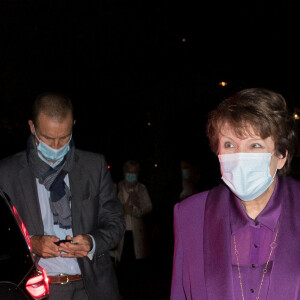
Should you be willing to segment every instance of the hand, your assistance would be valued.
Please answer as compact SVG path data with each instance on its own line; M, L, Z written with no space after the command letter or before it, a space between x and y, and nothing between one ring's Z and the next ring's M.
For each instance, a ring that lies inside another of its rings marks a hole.
M61 257L73 257L71 258L85 257L93 247L93 242L90 236L88 235L78 235L72 238L72 237L68 235L65 239L72 240L72 242L68 243L61 243L58 248L61 253Z
M58 257L61 254L58 246L54 244L55 242L59 241L59 238L55 236L40 235L36 235L31 237L32 248L32 252L37 255L44 258Z
M124 214L128 215L132 215L133 210L133 206L130 202L126 202L123 204Z

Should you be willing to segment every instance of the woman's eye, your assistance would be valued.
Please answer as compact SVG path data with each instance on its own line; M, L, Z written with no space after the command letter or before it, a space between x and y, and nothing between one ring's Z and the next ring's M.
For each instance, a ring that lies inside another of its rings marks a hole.
M232 143L228 142L225 142L224 144L224 148L233 148L234 147Z
M254 148L261 148L263 147L259 144L257 143L255 143L251 145L253 149Z

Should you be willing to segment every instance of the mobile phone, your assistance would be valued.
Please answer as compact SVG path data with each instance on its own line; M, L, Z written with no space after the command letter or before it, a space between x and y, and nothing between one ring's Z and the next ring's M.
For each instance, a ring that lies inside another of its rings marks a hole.
M68 240L67 239L63 240L60 240L56 242L54 242L55 244L59 246L61 243L65 243L69 242L72 243L72 240Z

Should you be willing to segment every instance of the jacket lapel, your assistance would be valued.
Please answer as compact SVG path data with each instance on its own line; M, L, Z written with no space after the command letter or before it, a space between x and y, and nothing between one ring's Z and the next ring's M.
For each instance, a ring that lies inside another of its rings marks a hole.
M89 197L89 191L88 187L87 176L83 176L83 174L78 160L80 159L76 155L74 165L69 173L69 178L70 188L72 196L71 202L72 222L73 236L77 235L83 232L83 228L81 227L82 201Z
M229 191L223 184L221 184L209 192L206 204L204 226L204 258L205 264L204 268L208 299L234 299L233 292L232 274L231 255L231 250L230 246L231 242L231 235L229 213L229 201L233 201Z
M44 230L38 197L36 183L29 168L23 168L19 173L20 179L19 181L21 185L23 193L23 199L28 199L19 203L20 207L20 212L22 212L22 218L25 223L30 235L44 234Z

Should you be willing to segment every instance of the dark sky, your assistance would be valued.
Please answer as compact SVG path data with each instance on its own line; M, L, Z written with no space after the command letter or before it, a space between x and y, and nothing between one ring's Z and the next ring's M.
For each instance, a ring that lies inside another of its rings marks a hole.
M277 90L285 96L292 110L299 105L298 83L299 79L299 25L296 1L190 1L171 1L115 0L111 1L21 0L0 0L0 102L1 133L8 146L2 147L0 156L6 156L24 148L28 134L27 121L31 102L38 93L47 90L58 90L66 93L73 99L77 113L77 123L74 130L75 143L77 147L103 153L112 166L112 173L117 181L121 176L120 167L125 160L132 158L140 160L144 166L144 170L152 170L154 163L158 163L162 170L172 169L181 157L191 157L201 161L209 161L210 154L205 135L205 124L208 111L215 107L219 101L236 90L248 87L261 86ZM219 81L229 82L226 87L219 87Z

